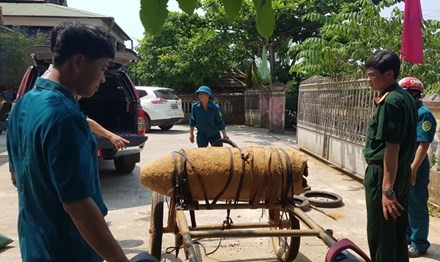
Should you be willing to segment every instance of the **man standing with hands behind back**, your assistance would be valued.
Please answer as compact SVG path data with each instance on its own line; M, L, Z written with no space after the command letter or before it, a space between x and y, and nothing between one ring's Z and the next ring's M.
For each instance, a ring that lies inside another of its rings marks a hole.
M417 148L415 156L411 166L412 172L409 206L408 212L409 216L409 223L407 233L407 239L410 244L408 251L410 257L419 257L425 254L430 246L428 239L429 223L428 196L429 197L428 189L430 169L430 163L427 154L428 149L434 138L437 124L435 118L429 109L422 102L421 97L424 90L424 85L420 80L414 77L405 77L399 81L399 85L403 88L414 98L418 112L417 137Z
M16 175L19 198L19 206L18 229L21 255L23 261L113 261L128 261L122 249L114 238L104 219L107 209L103 201L99 178L98 166L96 154L97 145L85 118L76 101L75 96L91 97L105 80L104 74L115 55L113 45L103 32L90 25L79 23L71 23L58 32L52 56L54 68L48 79L38 78L33 89L26 93L17 103L10 115L7 145L11 169Z
M365 173L364 182L366 198L367 218L367 232L370 255L373 262L402 262L409 261L406 237L406 232L408 221L408 202L411 177L411 165L416 149L416 138L417 112L413 98L402 89L396 82L400 72L400 59L394 52L383 50L375 53L366 63L367 76L371 89L377 92L378 96L375 100L375 109L373 115L369 121L369 125L364 152L364 156L368 165Z

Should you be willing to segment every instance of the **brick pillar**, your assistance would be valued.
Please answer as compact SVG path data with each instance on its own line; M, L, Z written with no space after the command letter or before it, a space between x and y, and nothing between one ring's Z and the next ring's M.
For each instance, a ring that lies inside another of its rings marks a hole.
M269 132L278 133L284 133L285 129L285 105L286 101L285 97L286 87L283 83L275 82L270 85L269 88Z
M271 92L270 90L270 86L263 86L261 90L261 109L260 107L261 113L261 127L265 128L269 128L270 126L270 111L271 113L270 104L270 96Z

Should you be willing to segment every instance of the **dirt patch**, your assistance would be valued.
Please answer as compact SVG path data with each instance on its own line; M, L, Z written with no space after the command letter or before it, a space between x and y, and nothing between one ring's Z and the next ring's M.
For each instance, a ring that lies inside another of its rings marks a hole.
M430 203L428 203L428 207L430 215L434 217L439 217L440 219L440 207L432 204Z

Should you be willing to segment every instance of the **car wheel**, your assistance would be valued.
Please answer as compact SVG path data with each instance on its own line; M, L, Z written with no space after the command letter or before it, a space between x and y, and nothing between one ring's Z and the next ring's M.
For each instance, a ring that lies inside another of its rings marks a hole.
M163 126L164 125L159 125L159 128L162 130L169 130L174 126L172 123L171 125L167 125Z
M131 173L134 169L136 164L136 162L132 161L127 161L123 158L116 158L114 159L114 163L116 170L116 172L119 174L127 174Z
M151 131L151 120L147 113L145 112L146 117L145 118L145 133L147 133Z

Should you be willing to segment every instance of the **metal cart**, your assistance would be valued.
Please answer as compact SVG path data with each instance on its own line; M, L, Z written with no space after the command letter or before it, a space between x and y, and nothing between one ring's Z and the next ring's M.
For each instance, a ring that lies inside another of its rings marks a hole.
M167 224L163 226L165 196L153 191L151 211L149 250L151 254L160 260L162 249L162 238L164 233L171 233L175 235L175 246L178 252L179 248L183 246L185 254L189 261L194 262L198 261L192 239L215 238L229 238L238 237L242 238L271 237L275 255L282 261L293 261L298 254L301 236L311 236L318 237L329 247L338 241L332 235L315 222L300 209L296 207L292 192L286 192L286 196L277 203L267 203L263 202L250 204L243 201L229 201L216 199L211 201L186 201L184 194L174 194L169 199L169 204ZM263 209L268 211L268 221L264 222L240 223L233 223L229 216L232 209ZM227 210L226 220L211 225L197 225L195 213L198 210ZM237 148L236 144L229 140L220 140L219 143L226 143ZM185 211L190 213L191 225L186 220ZM307 229L300 229L300 221L307 226ZM175 186L182 188L185 184Z

